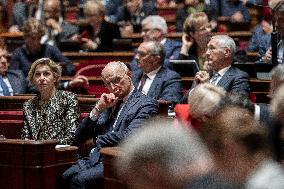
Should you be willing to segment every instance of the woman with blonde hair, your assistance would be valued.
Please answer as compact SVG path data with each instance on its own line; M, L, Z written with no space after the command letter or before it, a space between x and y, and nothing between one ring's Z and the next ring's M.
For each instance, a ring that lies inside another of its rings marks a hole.
M48 58L42 58L37 60L33 63L28 75L28 78L38 91L38 95L24 103L23 107L24 117L24 126L22 130L22 139L43 140L51 139L56 140L61 144L72 144L76 128L78 127L80 113L77 99L75 94L70 92L58 90L57 89L61 75L62 70L60 66Z
M210 38L211 26L208 20L208 19L207 15L203 12L196 12L198 13L193 13L189 15L185 21L183 26L182 45L180 53L179 59L186 60L186 59L195 60L198 62L200 68L203 69L203 66L206 60L206 55L207 43L209 42Z

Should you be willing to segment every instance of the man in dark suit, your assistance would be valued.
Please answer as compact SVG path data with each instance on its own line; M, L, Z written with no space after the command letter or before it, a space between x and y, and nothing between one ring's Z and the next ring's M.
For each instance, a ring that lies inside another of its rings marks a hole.
M12 96L16 94L23 94L27 92L29 88L28 86L28 82L25 77L22 71L20 70L8 70L9 64L7 60L8 54L7 49L6 51L6 46L0 42L0 96Z
M181 44L182 45L180 41L171 40L167 38L166 39L168 28L165 20L163 17L156 15L152 15L147 17L142 21L142 32L143 40L144 42L151 41L155 41L160 42L163 46L165 58L164 57L164 62L163 66L172 69L173 67L171 63L168 61L171 59L178 59L181 48ZM133 59L131 63L131 70L134 71L138 69L136 59Z
M137 60L139 70L133 71L132 76L133 82L135 87L143 93L152 98L156 99L160 99L176 103L179 102L182 95L182 84L180 75L174 71L167 68L163 67L163 50L162 46L159 42L151 41L141 43L134 58Z
M194 81L194 85L205 82L209 82L213 84L224 88L228 92L233 92L243 94L248 96L250 91L249 82L249 77L247 73L242 71L235 67L231 66L233 59L234 54L236 50L236 45L233 39L226 35L216 35L211 38L208 44L206 54L208 62L207 71L201 71L196 74Z
M133 85L131 79L131 73L123 62L111 62L102 70L102 76L104 83L111 93L107 94L103 94L89 115L89 116L84 119L78 128L75 135L75 140L79 143L83 143L89 138L93 137L96 147L92 149L89 156L83 159L81 159L73 166L64 172L63 177L68 183L71 189L79 188L93 188L93 186L97 180L103 178L103 170L102 159L100 156L99 150L103 147L108 147L117 145L122 140L140 127L143 121L149 118L153 114L157 113L158 105L156 101L144 95L136 90Z
M143 2L143 0L126 0L123 6L119 7L119 8L116 15L116 23L120 24L122 33L127 34L136 33L141 32L141 23L143 19L150 15L157 15L157 11L154 3L152 2Z

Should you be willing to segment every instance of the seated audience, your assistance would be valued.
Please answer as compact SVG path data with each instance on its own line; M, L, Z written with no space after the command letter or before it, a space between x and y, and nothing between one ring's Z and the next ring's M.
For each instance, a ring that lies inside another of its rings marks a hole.
M1 0L3 1L0 1L0 32L5 32L7 31L8 23L8 19L7 10L6 10L7 8L5 0Z
M228 92L233 92L243 94L248 96L250 90L249 83L249 77L247 73L240 70L232 65L234 54L236 50L236 45L233 39L226 35L214 35L211 39L207 45L207 49L206 54L208 62L207 71L201 71L197 72L196 77L195 75L193 87L201 83L210 82L210 83L224 88Z
M241 0L230 0L224 1L214 0L210 0L210 10L207 11L211 12L209 14L213 17L209 20L215 20L218 18L216 17L222 16L229 17L230 21L234 23L246 23L250 22L250 16L248 8L247 8Z
M110 93L106 94L107 93L102 94L99 100L91 112L82 122L76 131L75 139L77 143L84 143L88 138L93 138L95 146L91 151L88 157L83 158L77 161L78 162L63 173L63 179L66 181L70 188L94 188L98 181L103 178L103 166L101 157L99 151L102 147L108 147L115 146L120 142L139 128L144 121L157 112L158 108L158 103L154 100L137 91L134 87L131 80L131 74L126 65L121 62L111 62L106 65L101 74L105 85L109 89Z
M274 16L276 29L278 33L278 39L280 39L280 40L277 45L277 63L280 64L284 63L284 39L283 41L284 33L284 5L283 0L281 3L280 1L275 1L274 3L273 1L273 6L278 6L278 3L280 2L279 7L275 11ZM263 63L272 63L272 48L268 48L266 52L262 57L260 62ZM270 42L271 44L271 41Z
M206 50L207 44L210 39L210 34L211 28L206 14L202 12L198 12L200 13L194 13L187 17L187 18L184 23L183 30L184 31L182 37L182 45L179 57L178 59L185 59L196 60L199 65L200 69L207 69L203 67L206 60Z
M183 25L186 18L190 15L197 12L204 12L205 8L205 6L203 2L198 0L183 0L184 7L178 9L176 13L176 32L182 32L183 30Z
M271 36L272 28L271 24L264 20L261 23L256 26L255 27L250 40L247 47L247 51L252 52L258 52L259 57L263 57L267 51L271 46ZM263 61L266 59L262 59L258 61Z
M43 0L26 0L24 1L18 1L13 5L12 14L12 18L11 18L9 31L12 32L17 32L22 31L22 27L23 27L25 22L30 18L35 18L38 20L42 20L43 18Z
M173 40L167 38L167 33L168 29L167 24L164 18L160 16L156 15L152 15L145 18L142 22L142 32L141 34L143 38L143 42L151 41L155 41L159 42L163 45L164 53L165 56L163 66L172 69L173 66L169 63L170 58L171 59L177 59L179 55L181 44L179 41ZM131 70L134 71L138 69L136 59L134 58L131 63Z
M169 120L159 118L159 120L153 120L145 124L142 129L127 139L121 146L124 155L123 155L116 160L116 169L120 178L126 182L130 188L139 189L147 188L150 189L174 189L191 188L186 186L192 184L191 182L209 173L213 167L211 158L206 147L202 144L197 135L193 130L182 127L174 128Z
M127 0L123 3L125 4L119 8L116 16L117 18L116 22L120 25L121 32L123 36L128 35L134 33L140 33L141 31L141 23L143 19L150 15L157 15L157 11L153 2L143 2L143 0Z
M113 23L115 23L117 19L116 16L117 12L119 8L119 7L123 5L123 0L105 0L106 4L105 5L105 13L108 21L109 21Z
M42 37L41 42L42 43L46 44L55 45L58 47L60 46L60 42L65 41L70 39L73 35L78 33L78 31L77 27L67 23L63 20L63 16L61 14L61 10L60 1L58 0L48 0L44 2L44 21L47 28L47 33Z
M3 40L0 40L0 96L12 96L18 94L23 94L28 92L30 88L26 79L26 78L21 70L8 70L9 65L8 58L8 52Z
M45 140L50 139L57 140L61 144L72 144L74 140L75 131L79 123L80 112L78 102L74 93L57 90L57 88L61 74L61 67L50 59L46 58L42 58L34 62L29 72L28 78L40 93L37 96L25 102L23 106L24 118L24 124L21 136L22 139L39 140Z
M252 189L258 189L262 188L271 189L279 189L284 187L284 172L283 167L274 160L270 154L271 148L269 144L268 135L264 127L261 127L258 121L253 118L253 114L245 109L237 107L226 107L217 112L218 115L208 120L201 131L201 135L204 140L213 154L217 169L222 177L234 183L239 183L244 186L239 188Z
M43 57L51 59L62 66L62 75L75 75L75 67L70 60L65 57L59 50L57 47L46 44L40 44L41 37L45 34L46 29L44 25L37 20L33 18L26 20L23 28L23 32L25 43L23 46L17 48L13 53L11 58L11 62L10 69L18 69L22 70L26 77L27 76L33 62L38 59Z
M182 96L182 84L180 75L174 71L164 67L163 66L164 57L162 45L159 42L151 41L141 43L136 53L135 58L138 63L137 65L139 69L133 72L132 73L132 78L134 86L140 91L144 94L150 97L158 100L162 99L171 102L178 103Z
M120 34L119 27L115 24L105 21L105 9L103 5L102 5L100 1L96 1L88 0L84 5L84 13L86 17L88 26L80 26L79 31L80 35L73 37L74 40L78 40L83 43L82 44L82 48L87 51L100 51L104 52L109 51L113 51L113 39L116 38L121 38Z

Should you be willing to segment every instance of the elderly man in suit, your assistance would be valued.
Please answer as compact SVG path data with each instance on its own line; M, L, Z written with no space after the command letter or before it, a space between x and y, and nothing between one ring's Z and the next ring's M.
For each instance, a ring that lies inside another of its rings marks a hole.
M164 61L164 67L168 67L168 68L172 69L172 64L168 61L171 59L178 59L181 48L181 44L182 45L180 41L171 40L167 38L167 33L168 29L167 24L164 18L160 16L156 15L152 15L147 17L142 21L142 30L143 42L151 41L155 41L160 42L163 46L165 56ZM132 60L131 67L132 71L134 71L139 68L137 66L137 62L134 58L134 60Z
M0 43L0 96L12 96L16 94L23 94L27 92L29 90L28 83L22 71L20 70L8 70L9 64L8 60L7 62L8 53L6 49L6 47L2 41Z
M63 174L63 178L68 183L70 188L73 189L93 188L93 186L99 179L103 177L103 166L99 151L103 147L108 147L117 145L121 140L125 138L140 127L143 121L149 118L149 117L157 112L158 105L156 101L137 91L133 85L130 72L125 64L121 62L111 62L102 70L102 77L104 82L110 93L102 95L88 117L86 117L78 128L75 134L75 140L79 143L83 143L89 138L93 137L96 147L92 149L89 156L80 160Z
M159 42L151 41L141 43L136 53L135 57L138 63L139 70L132 72L134 86L138 88L143 93L152 98L156 99L160 99L172 102L179 102L182 95L182 87L181 78L179 74L174 71L167 68L163 67L163 62L164 58L162 45Z
M243 94L248 96L250 91L249 82L249 78L248 74L231 65L233 61L233 57L236 50L236 45L233 39L226 35L214 35L211 39L207 45L207 49L206 54L208 62L208 71L203 71L197 72L194 81L194 85L205 82L209 82L213 84L224 88L228 92L233 92Z

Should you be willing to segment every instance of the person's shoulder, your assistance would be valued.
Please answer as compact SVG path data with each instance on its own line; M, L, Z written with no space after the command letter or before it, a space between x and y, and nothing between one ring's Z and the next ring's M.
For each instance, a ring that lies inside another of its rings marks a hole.
M136 90L133 92L133 98L136 98L141 104L145 105L149 104L158 105L158 101L150 97L149 97L141 92L140 92Z
M247 72L243 71L240 69L234 66L231 66L229 70L231 73L234 73L234 75L244 77L244 76L249 78L249 76Z
M167 38L165 43L167 43L171 45L172 46L181 46L182 44L182 42L180 41Z
M181 77L177 72L173 70L168 68L162 67L160 71L162 74L167 75L167 77L165 79L167 80L171 78L172 77Z

